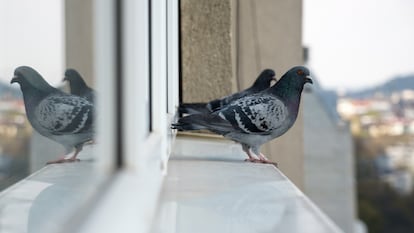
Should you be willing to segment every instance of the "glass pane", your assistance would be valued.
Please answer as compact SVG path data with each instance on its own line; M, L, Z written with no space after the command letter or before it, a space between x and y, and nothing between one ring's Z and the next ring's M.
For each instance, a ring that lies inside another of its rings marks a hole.
M48 0L36 1L26 1L22 0L14 1L0 0L0 29L1 33L0 42L0 99L1 103L0 120L0 191L34 171L39 169L45 165L49 154L53 160L62 155L62 148L49 140L43 140L41 136L35 134L26 117L22 93L18 84L10 84L15 69L20 66L30 66L40 73L49 84L56 87L62 86L64 57L63 10L63 1Z
M60 232L62 228L72 232L69 228L78 226L76 216L80 215L85 216L90 209L91 199L96 198L98 187L104 184L108 175L113 174L114 164L113 142L112 133L102 130L100 135L110 135L95 139L96 118L95 99L95 92L82 88L82 83L75 79L79 75L89 87L95 89L94 77L99 77L99 90L104 89L106 103L105 108L113 111L115 90L113 69L115 62L111 60L101 61L106 58L113 58L113 28L106 25L113 25L114 21L112 6L109 2L93 4L93 0L78 1L46 0L33 1L27 0L18 0L14 1L0 0L0 152L0 189L5 191L0 194L0 202L1 216L0 229L6 229L10 232ZM115 129L112 115L106 112L99 118L109 130ZM98 141L104 144L105 151L98 147ZM43 212L49 213L47 219L41 218ZM96 149L100 150L100 156L94 157ZM59 163L45 166L50 161ZM106 35L94 36L94 32ZM17 186L9 186L20 181Z

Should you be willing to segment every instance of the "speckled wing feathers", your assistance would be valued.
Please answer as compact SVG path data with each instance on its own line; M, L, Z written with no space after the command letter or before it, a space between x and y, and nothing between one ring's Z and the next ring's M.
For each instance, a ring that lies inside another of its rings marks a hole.
M281 100L273 96L267 95L256 95L258 94L246 97L233 102L224 109L219 112L219 116L228 121L234 126L246 133L263 134L270 134L276 129L283 125L288 115L288 110Z
M85 99L67 95L51 95L41 101L35 110L35 115L41 127L53 135L68 134L67 133L75 134L87 130L92 127L93 107L91 103Z

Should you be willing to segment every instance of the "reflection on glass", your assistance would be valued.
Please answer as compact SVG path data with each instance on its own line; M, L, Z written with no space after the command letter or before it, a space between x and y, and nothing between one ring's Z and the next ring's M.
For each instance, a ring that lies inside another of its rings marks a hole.
M24 0L12 1L0 0L0 8L2 12L0 16L0 47L1 51L0 56L0 190L4 189L37 170L45 166L48 156L54 157L64 155L62 148L36 134L27 119L21 90L19 86L9 84L13 76L14 69L20 66L30 66L38 70L51 85L57 87L62 86L64 57L63 22L63 1L46 0L33 2ZM24 17L16 17L16 15L24 15Z
M28 165L29 144L31 132L31 128L25 114L23 101L20 91L10 87L8 83L1 82L0 85L0 160L0 190L4 189L27 175L29 170Z

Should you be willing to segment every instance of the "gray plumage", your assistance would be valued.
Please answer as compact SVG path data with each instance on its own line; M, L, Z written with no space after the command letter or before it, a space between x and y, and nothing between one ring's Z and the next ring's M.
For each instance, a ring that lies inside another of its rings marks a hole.
M77 96L65 93L49 85L42 77L39 73L32 68L27 66L22 66L15 69L13 78L10 83L19 83L23 96L27 117L32 126L38 133L63 145L68 153L75 148L75 154L69 159L60 159L49 163L57 163L71 161L76 161L76 156L82 149L84 143L93 139L94 134L93 123L93 115L94 111L93 104L84 98Z
M245 96L230 103L230 104L215 112L207 114L196 114L187 116L179 119L177 123L172 125L172 128L185 131L206 129L235 141L241 143L243 149L249 157L249 161L258 162L268 162L265 156L260 153L260 146L269 141L282 135L290 129L294 123L298 115L301 93L305 83L313 83L309 76L309 71L306 67L300 66L292 68L282 76L280 80L273 86L261 92Z
M205 114L213 112L219 110L233 101L248 95L254 94L266 89L270 87L272 81L276 81L275 74L274 70L270 69L264 69L260 74L252 85L252 86L244 90L222 98L213 100L207 103L186 103L180 104L179 111L181 113L194 114L205 113Z
M70 93L84 98L93 103L95 98L95 93L93 89L88 86L82 77L79 72L74 69L67 69L65 72L65 76L63 80L68 82L70 87Z

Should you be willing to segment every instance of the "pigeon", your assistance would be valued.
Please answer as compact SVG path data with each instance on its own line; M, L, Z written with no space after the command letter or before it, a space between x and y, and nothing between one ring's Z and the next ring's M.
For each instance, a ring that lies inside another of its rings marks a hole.
M264 69L260 74L255 81L252 86L244 90L222 98L213 100L207 103L184 103L179 106L179 111L181 114L185 113L189 114L208 113L216 111L222 108L230 103L235 100L251 94L259 92L266 89L270 87L272 81L276 81L275 74L274 70L270 69Z
M244 152L248 155L247 161L265 163L272 163L260 151L260 146L267 142L284 134L293 126L298 114L301 95L303 88L306 83L313 83L308 68L301 66L296 66L287 71L276 84L269 88L258 93L247 95L232 102L218 111L206 114L195 114L186 116L179 119L177 123L172 124L172 128L183 131L196 130L208 130L214 133L222 135L227 138L240 143Z
M70 89L70 93L84 98L90 102L93 103L95 98L94 90L88 86L87 85L83 79L79 72L74 69L67 69L65 72L65 76L63 80L69 82Z
M74 95L66 93L49 85L37 71L30 67L26 66L21 66L15 69L11 83L19 83L23 96L27 117L32 126L38 133L63 145L68 153L75 149L74 155L67 159L63 158L49 162L46 164L79 161L76 157L83 147L83 143L93 140L94 133L93 120L94 107L92 103L84 98Z

